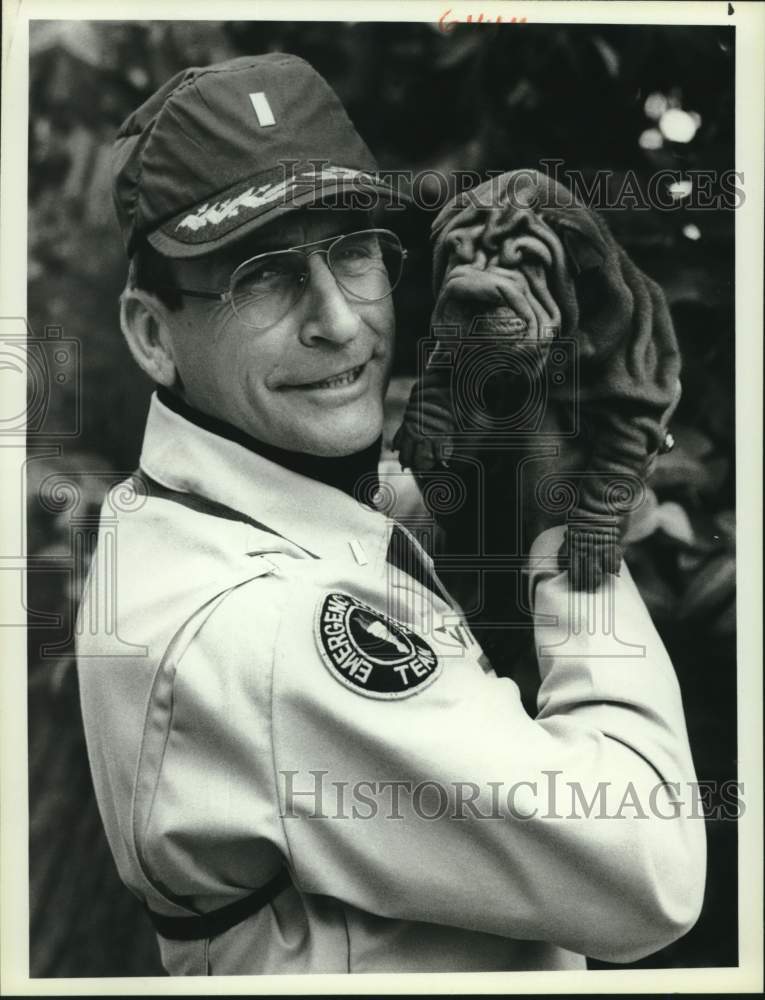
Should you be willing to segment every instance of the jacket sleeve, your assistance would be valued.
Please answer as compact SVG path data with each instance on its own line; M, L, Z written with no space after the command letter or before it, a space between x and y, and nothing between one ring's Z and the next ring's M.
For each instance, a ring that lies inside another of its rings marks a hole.
M448 657L435 681L403 699L375 699L337 682L319 655L316 632L317 589L297 590L275 576L240 587L212 615L180 664L178 705L160 777L152 821L146 826L147 854L175 892L188 891L189 864L197 874L201 892L259 885L277 850L285 857L300 890L324 894L381 916L450 925L514 938L542 940L607 961L632 961L669 944L693 925L701 907L705 862L704 824L686 808L693 771L678 687L671 664L625 566L613 589L615 632L607 633L592 606L582 608L577 630L572 629L566 576L548 567L560 541L555 529L542 535L532 551L534 599L542 683L536 720L525 714L515 683L485 672L475 656ZM191 758L179 752L191 733L201 734ZM201 808L182 812L179 804L196 791Z

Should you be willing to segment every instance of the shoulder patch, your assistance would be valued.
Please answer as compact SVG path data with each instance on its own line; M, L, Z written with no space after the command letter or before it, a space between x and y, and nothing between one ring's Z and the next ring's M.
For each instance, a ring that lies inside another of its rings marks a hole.
M436 679L441 670L441 664L435 652L423 638L406 626L384 615L368 605L347 594L334 592L326 595L317 606L315 625L317 643L324 662L332 675L345 686L366 696L379 699L401 699L421 691Z

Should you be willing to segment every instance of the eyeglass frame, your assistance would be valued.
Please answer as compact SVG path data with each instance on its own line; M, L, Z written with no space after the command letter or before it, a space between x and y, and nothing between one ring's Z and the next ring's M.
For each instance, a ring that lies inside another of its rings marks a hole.
M307 260L316 253L323 254L327 257L327 266L336 284L347 298L350 293L340 284L329 264L328 255L334 245L344 239L364 234L385 234L395 239L401 251L401 271L396 284L383 295L375 299L364 299L356 296L357 301L372 303L381 301L391 295L397 286L408 254L407 248L403 247L398 236L391 230L379 228L369 228L341 234L300 245L269 251L264 251L240 263L232 272L229 279L229 288L225 291L200 290L181 288L174 286L157 286L169 292L210 301L228 302L234 315L240 318L233 304L233 288L235 277L241 269L263 258L276 256L297 251L302 253ZM308 284L308 274L306 274L299 295L285 313L279 319L264 327L251 327L255 329L266 330L288 315L301 298ZM306 248L318 246L325 243L330 243L326 249L313 250L309 253L304 252Z

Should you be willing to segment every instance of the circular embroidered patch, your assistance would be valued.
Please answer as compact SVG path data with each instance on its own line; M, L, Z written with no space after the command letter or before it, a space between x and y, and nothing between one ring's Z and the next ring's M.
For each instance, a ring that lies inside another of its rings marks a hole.
M384 615L350 595L334 592L326 595L317 607L316 637L323 660L334 677L348 688L373 698L388 699L403 698L422 690L438 676L442 666L429 644L410 628Z

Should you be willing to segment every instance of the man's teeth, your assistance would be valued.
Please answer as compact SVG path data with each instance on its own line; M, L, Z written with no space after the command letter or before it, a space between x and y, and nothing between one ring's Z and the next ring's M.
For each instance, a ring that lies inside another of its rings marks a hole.
M356 381L360 375L364 366L362 365L347 372L320 382L310 384L309 388L322 388L337 387L352 383Z

